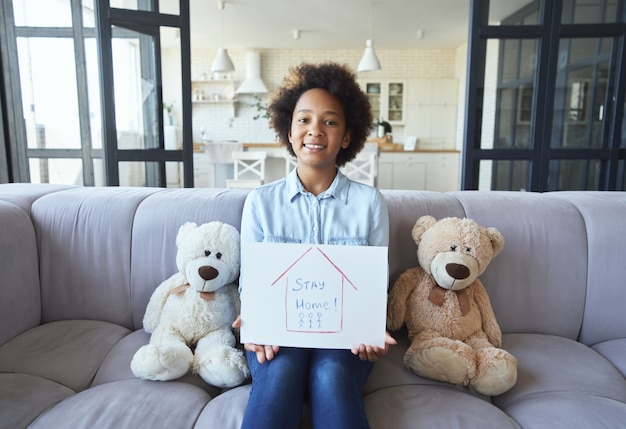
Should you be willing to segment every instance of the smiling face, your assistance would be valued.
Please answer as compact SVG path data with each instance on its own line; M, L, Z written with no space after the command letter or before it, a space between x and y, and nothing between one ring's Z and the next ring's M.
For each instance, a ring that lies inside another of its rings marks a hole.
M347 148L350 143L350 134L346 129L345 113L341 102L329 92L323 89L315 88L304 92L300 97L294 109L291 127L289 134L289 140L298 159L298 167L302 169L311 168L322 170L335 171L335 163L337 155L342 148Z

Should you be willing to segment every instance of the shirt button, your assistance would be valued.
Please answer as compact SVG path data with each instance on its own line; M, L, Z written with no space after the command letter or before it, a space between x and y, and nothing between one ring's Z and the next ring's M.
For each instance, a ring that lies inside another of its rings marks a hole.
M313 227L313 231L316 232L318 231L318 229L315 225L315 227Z

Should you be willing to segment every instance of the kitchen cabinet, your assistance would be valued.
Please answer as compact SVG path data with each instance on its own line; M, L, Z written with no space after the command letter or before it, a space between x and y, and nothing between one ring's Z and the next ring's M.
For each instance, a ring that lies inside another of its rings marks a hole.
M379 158L377 188L384 189L426 190L443 192L459 190L459 167L460 157L458 151L422 151L420 152L381 152Z
M408 81L407 94L407 104L406 125L404 129L405 136L417 136L420 145L434 149L451 148L455 146L457 127L458 79L412 79Z
M406 82L402 80L361 80L360 83L362 89L367 95L371 105L374 119L378 119L381 117L387 121L392 125L401 125L405 123L406 109L407 102L406 93Z
M201 188L214 186L214 180L209 180L213 178L214 172L214 164L210 163L206 154L203 150L202 152L194 152L193 155L194 187L201 187Z

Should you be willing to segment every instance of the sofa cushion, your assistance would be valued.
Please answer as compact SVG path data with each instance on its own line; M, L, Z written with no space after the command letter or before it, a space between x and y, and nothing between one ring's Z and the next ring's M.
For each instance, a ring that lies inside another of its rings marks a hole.
M467 388L421 377L415 374L406 367L403 362L405 353L409 347L409 342L406 328L390 334L397 340L397 344L390 347L387 355L377 360L374 364L371 372L364 387L364 394L366 395L390 387L408 385L422 385L441 386L460 391L469 394L474 395L479 398L489 401L489 398L470 391Z
M200 415L194 428L199 429L211 428L228 429L240 429L245 411L248 402L251 385L247 384L229 390L223 393L208 403Z
M109 352L99 368L93 380L91 387L115 381L136 379L130 368L130 363L134 355L139 348L149 342L150 335L142 329L131 333L118 341ZM222 389L218 387L207 384L202 378L193 374L189 373L175 381L177 381L189 383L201 388L214 398L221 393ZM155 380L153 383L162 383Z
M0 373L0 429L13 429L26 427L43 411L66 398L75 394L70 388L54 382L37 376L26 374Z
M518 361L518 379L516 385L510 390L501 395L492 398L494 404L506 411L517 404L525 401L527 410L533 402L539 407L546 398L562 397L564 406L571 406L570 400L579 401L596 396L618 401L626 402L626 380L618 370L604 357L590 348L578 342L566 338L549 335L533 334L504 334L502 347L514 355ZM592 425L580 425L576 427L595 427ZM620 415L626 423L626 413ZM576 393L573 395L564 395L565 392Z
M600 428L615 429L624 427L626 420L626 404L612 399L594 395L583 394L573 391L564 391L522 400L504 408L503 411L517 421L522 428L543 429L553 429L557 428L570 429L595 429Z
M143 345L148 343L150 336L144 330L139 330L130 333L122 338L113 346L104 359L91 383L91 387L116 381L134 379L138 378L131 372L130 363L136 351Z
M192 428L202 410L211 397L201 389L186 383L177 382L157 383L135 379L119 381L96 386L66 399L42 414L33 422L29 429L72 428L107 429L136 428Z
M451 387L424 384L392 386L365 395L365 408L372 429L404 428L417 427L449 429L476 429L491 428L496 429L519 428L514 421L488 402ZM240 427L249 397L250 385L244 385L225 392L208 403L198 419L195 428L199 429L204 428L236 429ZM305 404L300 428L311 428L309 404Z
M0 372L29 374L45 378L65 386L77 392L88 388L100 365L113 346L131 331L126 328L106 322L89 320L73 320L48 323L31 329L19 335L0 347Z
M372 429L404 428L418 427L439 429L494 429L519 428L515 421L488 402L471 395L444 386L426 385L404 385L393 386L371 393L365 397L365 408Z
M626 377L626 338L622 338L603 342L593 345L592 349L599 353L609 361L621 372L624 377Z

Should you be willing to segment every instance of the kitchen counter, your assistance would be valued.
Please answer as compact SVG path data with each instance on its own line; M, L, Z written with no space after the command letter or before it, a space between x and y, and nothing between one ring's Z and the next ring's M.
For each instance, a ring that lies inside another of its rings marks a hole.
M376 182L376 186L382 189L414 189L444 191L459 190L460 151L453 149L435 149L417 148L412 151L406 151L403 144L393 143L379 143L378 172ZM227 178L232 177L232 164L215 163L215 159L209 159L208 152L203 143L194 143L194 173L196 186L223 187ZM266 183L283 177L286 173L286 162L284 157L287 152L281 143L240 143L240 147L244 150L262 150L267 152L266 167Z

